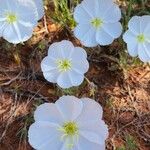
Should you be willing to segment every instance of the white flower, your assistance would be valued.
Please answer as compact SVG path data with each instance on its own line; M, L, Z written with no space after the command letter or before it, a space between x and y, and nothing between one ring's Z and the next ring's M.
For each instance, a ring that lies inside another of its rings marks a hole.
M83 82L84 78L84 73L88 72L89 64L87 60L87 55L85 50L79 47L74 47L72 43L69 41L64 40L60 42L57 42L51 45L48 51L48 56L44 58L42 62L41 63L41 68L43 72L43 74L46 80L50 81L48 82L56 83L62 88L69 88L73 86L77 86L81 84Z
M122 27L119 21L121 17L121 12L118 6L111 0L82 0L84 1L75 8L74 17L75 19L78 24L74 31L75 36L80 40L82 44L88 47L93 47L99 45L97 44L103 45L107 45L111 44L114 40L120 36L122 31Z
M134 57L139 56L140 60L144 62L149 62L150 60L150 16L147 15L143 16L136 16L132 17L130 21L129 20L128 29L123 36L124 41L127 43L127 48L130 55Z
M34 5L33 5L30 3L22 3L21 1L17 0L0 0L0 37L2 37L6 40L11 43L16 44L23 42L27 40L32 36L33 28L37 23L37 10Z
M51 103L46 103L39 106L36 110L34 114L35 123L31 125L28 132L29 142L32 146L34 148L37 150L92 150L105 150L105 141L108 136L108 131L107 126L102 119L103 112L101 107L98 103L91 99L85 98L79 99L73 96L62 96L55 104Z

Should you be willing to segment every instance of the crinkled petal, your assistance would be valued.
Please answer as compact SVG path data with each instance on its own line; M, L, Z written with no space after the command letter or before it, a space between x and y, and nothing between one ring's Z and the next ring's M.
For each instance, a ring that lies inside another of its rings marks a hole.
M133 43L137 42L136 37L136 35L132 32L129 30L128 30L124 33L123 38L123 40L127 43L132 43L135 42Z
M76 21L76 22L81 23L89 23L92 19L92 18L91 14L87 12L87 10L82 6L84 5L80 4L75 8L74 15L74 17Z
M55 70L53 69L57 69L57 67L56 60L51 57L52 56L48 56L44 58L41 63L41 68L43 72L50 71Z
M127 49L129 53L132 57L136 57L138 54L138 44L136 43L131 43L133 44L129 43L127 45Z
M25 25L25 26L29 25L27 26L33 27L37 25L38 16L37 9L35 3L31 0L17 0L19 4L18 6L17 4L16 14L20 15L19 16L19 22Z
M66 59L70 58L70 57L74 50L74 46L70 41L64 40L63 41L54 43L49 47L48 54L51 58L52 57L57 60L60 59Z
M62 50L62 53L63 57L62 55L63 59L69 59L74 51L74 46L70 41L64 40L58 43L59 45L59 49L60 47L59 51Z
M79 24L74 30L74 32L75 36L79 39L84 46L90 47L94 47L98 45L98 44L96 40L96 29L91 26L93 25L89 24Z
M138 42L137 42L135 34L134 35L131 31L127 30L123 36L123 40L127 43L127 49L130 55L134 57L136 57L138 54Z
M69 88L73 86L71 82L71 80L69 76L68 71L64 72L61 72L57 79L57 83L60 87L65 89Z
M83 107L82 112L79 117L75 120L79 123L86 122L96 122L102 118L103 112L102 108L98 103L91 99L87 98L82 98L81 100L83 103Z
M60 111L59 110L56 106L55 104L51 103L45 103L37 107L36 112L35 110L34 117L35 121L46 121L52 123L59 124L63 122L63 116L62 116Z
M72 121L76 119L80 114L82 110L83 106L82 100L81 102L78 98L77 98L73 96L63 96L58 99L60 100L57 100L55 104L56 104L57 107L65 119L64 122L65 120L68 121Z
M117 23L107 23L103 25L103 29L114 38L117 38L121 35L122 31L122 26L120 22L115 22Z
M89 64L87 60L87 55L86 51L82 48L78 47L77 46L72 54L72 69L81 74L83 74L87 72L89 68Z
M15 44L17 44L25 41L29 39L30 38L31 38L33 30L32 28L27 28L21 25L22 24L17 25L19 24L16 24L12 25L6 25L8 26L4 29L3 34L3 38L9 42Z
M31 125L28 132L29 142L32 146L34 148L38 150L49 150L49 148L54 149L52 150L57 150L61 148L62 146L62 141L60 139L61 136L58 130L59 126L57 126L48 122L35 122L35 123Z
M70 72L69 70L69 75L71 82L73 86L79 86L81 83L82 85L82 83L84 80L84 74L79 73L73 70L71 70Z
M139 57L141 60L141 61L145 62L149 62L150 61L150 57L148 52L146 51L148 51L147 47L143 44L139 44L138 47L138 53Z
M52 44L51 44L48 50L48 56L49 56L56 60L64 58L63 57L63 50L61 46L60 47L60 42L56 42Z
M145 51L149 57L150 59L150 42L146 42L144 43Z
M82 136L79 136L79 138L78 142L79 140L78 145L78 150L105 150L105 143L102 144L102 145L91 142Z
M4 4L4 0L0 0L0 16L3 17L4 17L4 15L5 11L8 6L7 4L10 3L8 1L10 0L5 0L5 2Z
M106 7L107 6L103 7L103 15L102 20L103 18L104 22L114 23L119 21L121 18L121 11L119 7L115 4L111 4L111 3Z
M144 33L144 32L147 33L145 32L150 26L150 16L149 15L145 15L141 17L140 20L141 32Z
M44 9L43 0L33 0L35 3L37 8L38 14L38 20L40 20L44 15Z
M79 124L80 134L87 139L92 142L94 142L98 144L100 144L104 143L104 142L108 137L108 128L106 124L105 125L104 121L100 120L96 122L82 122Z
M57 83L57 80L60 74L61 73L57 70L59 69L55 69L48 71L44 71L43 74L46 80L53 83Z
M137 16L135 16L131 18L128 24L129 30L133 32L134 34L138 35L142 32L141 31L140 25L141 27L140 22L141 17Z
M150 23L145 30L143 34L144 34L150 44Z
M78 60L79 58L82 59L86 59L87 58L87 54L85 50L83 48L79 47L75 47L73 52L72 55L71 55L74 60Z
M111 44L114 40L114 38L102 28L98 30L96 34L96 38L97 42L101 45L107 45Z
M0 22L0 37L4 36L3 35L3 32L7 25L6 22Z
M85 59L81 60L83 59L79 60L78 58L78 61L74 59L73 61L72 59L72 66L73 70L82 75L87 72L89 68L89 64L87 60Z
M97 14L97 10L98 2L97 0L92 1L90 0L84 0L84 2L83 0L81 4L85 11L93 18L95 18L96 14Z

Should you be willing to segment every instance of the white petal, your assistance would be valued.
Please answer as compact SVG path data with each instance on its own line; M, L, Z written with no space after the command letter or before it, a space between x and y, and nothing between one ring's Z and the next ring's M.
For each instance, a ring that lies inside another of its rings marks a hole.
M146 27L144 32L145 33L143 33L150 43L150 23L147 27L147 29Z
M84 80L84 75L73 70L72 69L69 73L69 75L71 82L73 86L79 86L81 83L82 85L82 83Z
M74 17L76 21L76 22L81 23L89 23L92 19L91 14L89 14L83 6L84 5L80 4L75 8L74 15Z
M72 62L72 66L73 70L82 75L88 71L89 69L89 64L87 60L85 59L77 61L73 60Z
M83 0L81 4L82 6L91 17L95 18L95 17L97 13L98 1L96 0L93 1L89 0L84 0L84 2Z
M75 47L73 52L72 55L71 55L74 60L78 60L80 57L82 59L86 59L87 57L87 53L86 52L83 48L79 47Z
M14 9L16 9L15 12L18 16L19 19L18 22L23 25L27 27L27 26L29 27L33 27L37 26L38 16L38 14L36 6L34 2L32 1L34 0L16 0L17 2L17 7Z
M139 44L138 47L138 51L139 57L141 60L141 61L145 62L149 62L150 61L150 57L148 52L146 51L148 51L146 46L143 44Z
M85 122L93 122L97 121L96 122L102 118L103 112L102 108L98 103L91 99L87 98L83 98L81 99L83 103L83 108L82 112L78 118L75 120L80 123Z
M5 11L7 7L7 3L9 3L8 0L5 0L5 4L3 1L4 0L0 0L0 5L1 3L0 8L0 16L4 16Z
M37 8L38 14L38 20L40 20L44 15L44 11L43 0L33 0L35 3Z
M65 89L69 88L73 86L71 82L71 80L69 76L68 72L64 72L60 73L60 74L57 79L57 83L60 87Z
M145 15L141 17L140 22L141 30L142 34L143 32L147 33L145 32L147 28L150 28L148 27L150 24L150 16L149 15Z
M29 142L32 146L34 148L40 150L49 150L49 148L54 149L52 150L57 150L61 148L62 144L62 142L60 140L60 136L61 136L58 131L58 126L56 126L48 122L35 122L35 123L31 125L28 132Z
M118 22L121 18L121 11L117 5L115 4L111 4L111 2L108 6L103 8L103 12L106 12L104 13L103 13L103 17L102 18L104 21L105 22L113 23Z
M65 59L70 58L70 57L74 51L74 46L70 41L64 40L58 43L61 50L62 50L63 58Z
M97 42L101 45L107 45L111 44L114 40L114 38L109 34L102 28L98 30L96 34L96 38Z
M78 148L80 150L105 150L105 143L104 143L101 145L91 142L90 142L85 138L82 136L79 137Z
M63 49L60 45L60 42L56 42L52 44L51 44L48 50L48 56L49 56L56 60L58 59L62 59L63 57Z
M0 37L4 36L3 35L3 32L7 25L6 26L6 22L0 22Z
M132 57L136 57L138 54L138 44L136 43L131 43L133 44L129 43L127 45L127 49L129 53Z
M141 33L140 22L141 17L137 16L135 16L131 18L128 24L129 30L133 32L134 34L139 35Z
M132 45L133 41L135 43L136 42L137 44L136 35L134 33L129 30L128 30L124 33L123 38L123 40L127 43L131 43Z
M57 105L57 107L67 121L72 121L76 119L80 114L82 110L83 106L82 100L81 102L78 98L77 98L73 96L62 96L62 97L58 99L60 100L57 100L55 104Z
M25 41L29 39L32 35L32 30L31 28L27 28L23 27L20 25L12 26L14 25L6 25L8 26L4 29L3 34L3 38L9 42L15 44L17 44Z
M110 8L111 8L113 4L112 0L95 0L98 2L97 5L97 16L101 17L100 18L104 16L107 12L109 9Z
M150 43L149 42L145 42L144 44L145 48L145 50L147 54L149 57L150 59Z
M55 104L51 103L45 103L43 104L38 107L37 108L34 114L34 117L35 121L46 121L51 123L55 123L58 124L63 122L63 116L62 118L61 114Z
M89 23L90 24L80 24L74 29L74 33L76 37L80 40L83 45L89 47L94 47L98 45L98 43L96 41L96 29L92 27L93 26Z
M130 55L134 57L136 57L138 54L138 43L136 39L136 37L132 32L128 30L128 32L127 30L123 36L123 40L127 43L127 49Z
M57 69L56 60L49 56L48 56L44 58L41 63L41 68L43 72L50 71L55 70L53 69Z
M85 50L79 47L76 47L73 53L72 54L72 69L81 74L82 75L87 72L89 68L89 64L87 60L87 54Z
M57 70L59 69L56 69L52 70L43 72L43 75L46 80L53 83L57 83L57 80L60 74L61 73Z
M103 120L100 120L96 122L87 122L89 123L85 122L81 122L79 125L79 128L82 133L81 132L81 134L90 141L95 142L93 141L92 140L92 138L91 140L89 136L88 138L88 133L91 134L97 134L95 135L98 139L97 140L97 144L102 143L108 138L108 128L106 124L105 124ZM86 133L83 133L84 132L87 132L87 136Z
M121 35L122 31L122 26L120 22L115 22L117 23L107 23L103 25L103 29L114 38L117 38Z

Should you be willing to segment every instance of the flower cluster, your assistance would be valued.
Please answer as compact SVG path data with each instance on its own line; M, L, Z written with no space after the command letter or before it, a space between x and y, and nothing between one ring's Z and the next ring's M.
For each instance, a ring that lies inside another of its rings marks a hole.
M28 135L30 144L37 150L64 150L68 149L75 150L105 150L105 141L108 136L108 129L103 120L102 119L102 109L100 105L92 99L86 98L79 99L73 96L64 96L58 99L55 104L51 103L46 103L39 106L36 110L34 114L35 123L30 126ZM98 44L103 46L111 44L114 40L120 36L122 32L122 26L119 21L121 18L121 12L118 6L111 0L83 0L75 9L74 14L74 18L77 23L77 25L74 30L75 37L79 39L84 46L89 47L97 46ZM86 51L80 47L75 47L70 41L64 40L63 41L54 43L49 47L48 54L41 62L41 68L44 76L47 81L58 84L62 88L70 88L74 86L79 86L84 80L84 74L89 70L89 65ZM0 0L0 37L2 37L9 42L15 44L21 43L28 40L32 35L33 31L39 20L43 17L44 13L43 0ZM128 25L128 30L124 33L123 38L126 43L129 54L134 57L137 56L144 62L150 62L150 16L146 15L141 17L137 16L132 17Z
M51 103L46 103L39 106L36 110L34 114L35 123L30 126L28 135L29 137L29 143L37 150L50 150L48 149L57 150L94 150L105 150L105 141L108 136L108 131L107 126L102 119L102 107L98 103L91 99L85 98L79 99L73 96L64 96L58 99L55 104Z
M43 16L44 12L43 7L42 0L0 0L0 37L2 37L9 42L15 44L21 43L28 40L32 35L34 27L37 25L38 19L39 19Z

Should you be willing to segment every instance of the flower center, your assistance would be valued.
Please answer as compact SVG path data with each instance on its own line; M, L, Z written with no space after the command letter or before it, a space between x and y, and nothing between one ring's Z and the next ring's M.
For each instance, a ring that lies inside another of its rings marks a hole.
M145 42L145 36L142 34L138 35L137 38L138 42L142 43Z
M65 123L63 126L64 131L66 135L71 136L72 136L76 135L78 131L78 127L77 127L76 123L72 122L68 122L69 123Z
M67 148L72 149L74 145L76 139L76 142L78 140L79 130L77 124L74 122L68 122L64 123L64 124L61 128L57 129L62 132L61 140L64 140L65 137L68 141L67 145L66 143Z
M93 19L91 22L92 26L96 28L100 28L102 26L103 22L101 19L97 18Z
M57 61L58 69L62 72L64 72L70 70L72 65L70 60L66 59L62 59L64 60L59 60Z
M17 21L17 16L15 14L9 13L6 15L6 19L9 24L11 24Z

